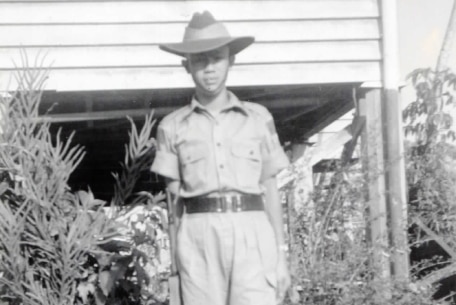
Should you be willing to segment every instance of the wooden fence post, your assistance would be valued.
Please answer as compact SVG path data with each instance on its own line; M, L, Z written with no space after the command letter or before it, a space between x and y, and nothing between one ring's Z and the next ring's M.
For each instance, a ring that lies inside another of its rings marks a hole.
M409 256L407 234L407 210L406 189L405 166L403 139L402 114L398 91L399 85L399 63L398 46L397 7L396 0L381 0L381 12L382 18L381 26L383 37L382 43L383 63L382 67L383 77L383 124L385 144L386 176L387 202L390 214L389 218L391 238L393 271L394 277L398 280L409 281Z
M380 279L387 281L391 278L390 263L387 252L389 247L387 220L387 208L385 194L386 191L384 173L384 165L382 119L382 113L381 108L382 104L381 93L381 89L374 89L367 92L359 101L357 108L358 115L365 117L366 122L364 131L361 138L363 167L366 175L368 193L367 191L368 219L367 227L369 234L370 242L373 248L371 261L375 271Z

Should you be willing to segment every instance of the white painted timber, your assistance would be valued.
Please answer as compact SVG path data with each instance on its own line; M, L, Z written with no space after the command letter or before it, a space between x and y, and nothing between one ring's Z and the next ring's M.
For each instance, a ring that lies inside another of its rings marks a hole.
M33 26L21 25L7 25L0 26L0 46L56 46L77 45L134 44L177 42L182 40L185 23L161 24L129 24L81 25L37 25ZM272 22L239 22L228 25L232 36L252 35L260 42L295 41L310 41L368 39L379 39L378 23L377 19L353 19L349 20L312 20Z
M186 24L195 11L210 10L219 20L224 21L233 36L253 35L257 42L236 57L237 64L230 75L229 84L233 86L247 86L292 84L351 83L377 83L381 80L380 65L381 61L378 0L200 0L196 1L112 0L22 0L10 1L0 0L0 87L14 88L14 82L8 85L16 66L24 66L19 52L26 51L31 63L38 53L47 55L42 66L51 67L47 89L63 91L191 87L191 80L180 66L181 58L158 50L158 43L181 41Z
M257 63L279 63L333 61L372 61L381 59L379 44L377 40L367 40L365 41L333 41L311 42L300 42L256 43L236 56L236 63L242 64ZM173 66L179 66L182 58L160 50L157 45L151 45L125 46L63 47L37 48L36 47L23 49L29 58L35 58L39 55L46 55L53 68L116 67L128 67ZM21 49L15 48L0 48L0 69L12 69L21 63Z
M233 67L227 82L228 86L284 85L299 84L348 83L358 83L368 80L377 80L380 74L380 65L378 61L368 62L318 63L311 63L239 65ZM75 69L59 69L51 70L46 86L46 90L69 91L100 90L127 89L184 88L193 86L190 76L180 67L157 67L153 68L123 68ZM11 73L4 71L0 71L0 86L5 86L11 78ZM9 88L0 87L0 91L14 88L14 81Z
M38 24L49 23L117 23L140 22L188 22L194 12L208 10L212 12L216 18L223 21L244 20L267 20L304 19L326 19L378 17L377 0L313 0L249 1L245 0L231 1L98 1L18 1L0 1L0 23Z

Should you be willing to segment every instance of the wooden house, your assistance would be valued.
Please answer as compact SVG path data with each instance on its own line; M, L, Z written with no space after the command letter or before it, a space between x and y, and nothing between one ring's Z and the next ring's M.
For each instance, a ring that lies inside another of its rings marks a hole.
M181 66L181 59L158 49L158 43L181 41L186 24L194 12L208 10L219 20L225 22L232 35L254 35L257 41L238 56L228 79L228 86L243 99L264 104L273 112L283 142L298 141L309 137L354 107L356 100L370 88L378 88L382 82L381 63L382 63L380 13L377 0L294 0L276 1L268 0L186 1L52 0L42 1L28 0L10 1L0 0L0 90L14 90L14 72L26 66L33 66L36 58L50 71L41 111L52 121L80 131L79 139L89 147L106 147L103 142L109 141L111 153L119 143L116 132L110 131L109 127L125 121L126 114L139 118L153 108L159 117L188 102L193 81ZM105 132L96 140L91 126ZM22 58L25 53L30 63L25 64ZM83 136L86 132L92 139Z
M43 117L67 130L77 130L76 141L86 146L88 154L79 172L79 180L73 182L77 186L98 184L109 179L111 171L122 157L128 123L124 116L130 115L140 122L142 117L153 108L158 118L187 103L191 95L192 80L181 66L180 58L158 50L158 43L181 41L185 27L194 12L208 10L219 20L224 22L233 36L252 35L256 37L256 43L238 55L229 77L228 87L242 99L264 104L273 113L281 140L288 143L299 143L316 133L351 109L355 109L358 117L365 117L365 146L369 161L367 166L383 166L382 114L382 97L394 99L394 76L395 60L394 29L386 25L394 26L394 0L151 0L0 0L0 91L15 90L14 73L26 66L31 68L37 62L50 70L41 108ZM377 214L378 229L372 233L385 238L385 197L379 195L385 193L385 181L383 175L372 180L370 187L372 213ZM102 197L109 194L109 189L102 186L93 189ZM21 52L29 58L28 65L21 59ZM384 12L392 12L388 25L385 20L389 18Z

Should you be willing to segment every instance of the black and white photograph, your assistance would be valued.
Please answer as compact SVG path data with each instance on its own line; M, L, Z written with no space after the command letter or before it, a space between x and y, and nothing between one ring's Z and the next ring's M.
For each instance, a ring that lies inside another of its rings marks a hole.
M456 0L0 0L0 305L456 305Z

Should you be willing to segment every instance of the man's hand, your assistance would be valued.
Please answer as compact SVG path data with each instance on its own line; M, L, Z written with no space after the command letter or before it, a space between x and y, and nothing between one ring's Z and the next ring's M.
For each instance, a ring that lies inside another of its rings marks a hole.
M280 253L276 271L277 273L277 287L276 296L277 302L278 304L282 303L285 297L287 291L291 284L291 279L287 264L287 261L285 253Z

